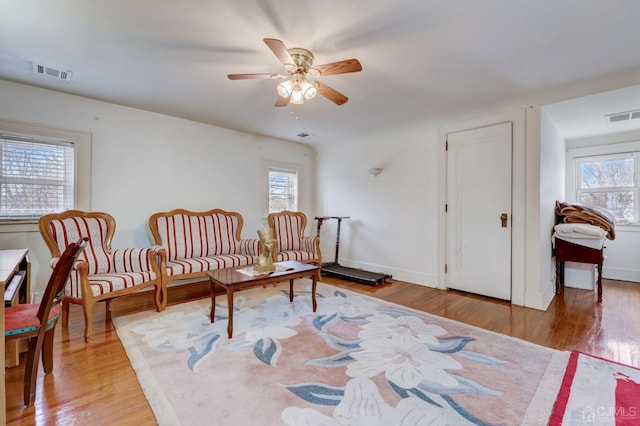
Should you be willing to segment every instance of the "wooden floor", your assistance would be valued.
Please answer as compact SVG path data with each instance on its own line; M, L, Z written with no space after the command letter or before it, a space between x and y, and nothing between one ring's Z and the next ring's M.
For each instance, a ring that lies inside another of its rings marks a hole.
M509 303L453 291L443 291L397 281L374 287L323 277L322 281L369 295L560 350L574 349L640 367L640 284L608 280L604 280L604 301L597 305L594 292L567 288L562 295L555 298L546 312L514 306ZM55 365L53 373L45 377L40 368L36 401L33 407L23 408L23 365L6 369L7 409L7 424L85 425L116 424L141 426L155 424L154 416L144 396L123 348L111 324L105 322L103 310L98 308L94 320L94 336L90 344L83 344L83 321L80 307L72 305L69 327L63 329L59 323L56 333ZM153 309L151 293L130 295L112 303L113 317ZM169 305L208 296L208 285L204 283L170 288Z

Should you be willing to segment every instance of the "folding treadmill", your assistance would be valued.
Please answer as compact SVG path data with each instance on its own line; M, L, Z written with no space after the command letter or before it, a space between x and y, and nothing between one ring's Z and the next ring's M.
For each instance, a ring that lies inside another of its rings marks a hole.
M392 279L391 275L382 273L372 272L356 268L346 267L339 264L339 253L340 235L341 223L343 219L348 219L351 217L324 216L322 217L314 217L317 222L317 235L319 238L321 228L325 220L335 219L338 221L337 226L335 253L335 257L334 262L326 262L321 265L321 274L335 277L351 281L369 285L373 285L384 284L387 279Z

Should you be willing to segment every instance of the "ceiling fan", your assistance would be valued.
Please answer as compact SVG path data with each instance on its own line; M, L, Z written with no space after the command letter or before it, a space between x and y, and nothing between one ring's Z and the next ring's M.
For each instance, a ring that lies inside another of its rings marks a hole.
M279 107L286 107L289 103L296 104L303 104L305 99L310 99L319 93L339 106L349 101L345 95L317 80L311 80L319 77L354 72L362 71L362 67L358 59L350 59L317 66L313 66L314 55L308 50L301 48L294 48L288 49L282 41L265 37L264 42L284 65L288 75L264 73L252 74L229 74L228 78L232 80L253 79L287 79L277 86L279 97L274 106Z

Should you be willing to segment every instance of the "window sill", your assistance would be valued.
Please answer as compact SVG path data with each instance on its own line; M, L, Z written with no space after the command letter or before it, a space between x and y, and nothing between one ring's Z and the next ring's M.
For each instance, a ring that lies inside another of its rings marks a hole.
M640 232L640 223L635 223L631 224L617 224L615 228L616 232Z
M39 232L39 226L37 221L0 221L0 233L10 233L33 232Z

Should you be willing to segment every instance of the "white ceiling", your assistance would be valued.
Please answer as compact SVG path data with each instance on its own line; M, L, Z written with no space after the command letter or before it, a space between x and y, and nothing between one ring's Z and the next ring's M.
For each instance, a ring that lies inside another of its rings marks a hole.
M99 1L73 0L0 0L0 78L6 79L249 132L298 141L297 133L305 132L313 135L303 141L320 144L421 122L545 92L578 81L586 81L623 71L640 71L640 57L633 44L640 40L640 2L636 0L348 0L181 0L121 0ZM362 62L363 72L325 77L321 80L351 99L340 107L319 96L301 106L275 108L277 80L227 80L227 73L284 73L283 67L261 39L267 37L280 39L289 47L304 47L314 52L316 65L356 57ZM31 73L31 60L73 72L73 81L65 82Z
M609 122L605 116L624 112L640 110L640 85L628 87L546 105L545 110L557 125L559 131L565 140L585 138L591 136L632 132L640 129L640 119L634 119L625 121Z

